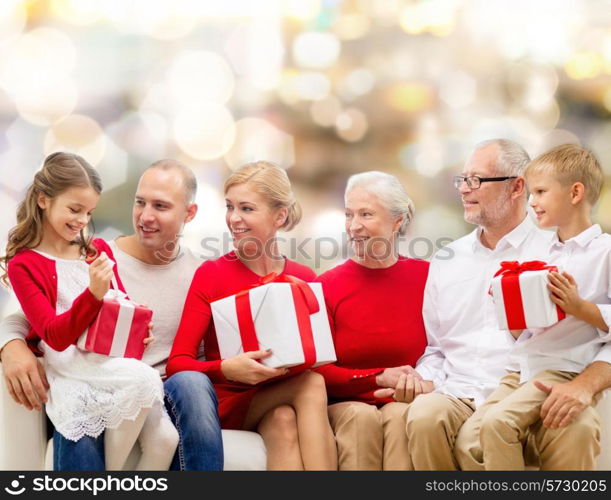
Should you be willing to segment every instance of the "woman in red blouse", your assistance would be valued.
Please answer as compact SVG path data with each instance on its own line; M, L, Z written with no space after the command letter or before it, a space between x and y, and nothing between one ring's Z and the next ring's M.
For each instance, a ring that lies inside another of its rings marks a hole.
M405 391L422 392L426 389L413 367L425 348L426 338L422 314L423 295L429 264L423 260L406 258L397 253L397 236L404 234L413 216L413 204L397 178L381 172L367 172L350 177L346 190L346 229L355 254L353 258L321 275L317 280L322 283L335 343L337 362L316 369L324 376L331 404L328 409L338 448L340 470L386 470L411 469L405 429L408 405L393 399L401 400Z
M233 237L235 250L215 260L204 262L196 272L186 299L181 321L167 365L168 375L185 370L205 372L213 382L218 395L221 426L227 429L255 430L261 434L266 445L268 469L337 469L337 451L327 415L327 399L324 380L319 374L309 371L275 381L269 379L287 374L289 370L267 367L257 361L271 355L266 351L252 351L221 360L209 303L217 299L234 294L258 282L261 277L273 272L295 276L305 281L313 281L315 274L309 268L288 260L280 254L275 238L278 229L291 230L301 218L301 210L294 198L286 171L266 162L257 162L246 165L229 177L224 186L226 201L226 223ZM206 361L198 361L197 354L203 340Z

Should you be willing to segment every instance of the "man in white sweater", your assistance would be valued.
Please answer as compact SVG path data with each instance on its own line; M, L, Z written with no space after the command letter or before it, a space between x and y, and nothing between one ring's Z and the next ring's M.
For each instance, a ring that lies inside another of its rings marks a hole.
M165 366L180 319L186 295L194 273L202 261L189 250L180 246L179 237L185 224L191 221L197 213L197 206L194 202L197 186L195 176L189 168L174 160L162 160L152 164L141 177L136 192L133 211L134 234L118 238L110 242L124 285L130 297L137 302L147 304L153 311L155 341L145 351L143 361L158 369L165 379ZM214 388L206 375L198 372L181 372L165 381L166 407L180 434L180 441L171 469L176 470L221 470L223 466L223 449ZM47 384L42 365L34 356L23 340L30 326L23 315L18 313L6 318L0 326L0 356L7 388L13 399L27 408L40 410L47 397ZM104 470L103 436L97 439L85 437L75 443L54 432L54 470Z

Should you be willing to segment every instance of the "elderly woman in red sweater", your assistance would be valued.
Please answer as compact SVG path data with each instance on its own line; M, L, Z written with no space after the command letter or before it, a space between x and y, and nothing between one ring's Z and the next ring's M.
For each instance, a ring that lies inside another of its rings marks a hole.
M350 176L345 193L346 229L354 251L354 257L316 278L322 283L335 343L337 363L316 369L324 376L331 404L328 408L329 418L336 437L340 470L411 470L405 427L408 404L400 402L407 392L420 393L425 383L412 368L425 349L426 338L422 315L423 295L429 264L423 260L407 258L398 254L397 237L404 234L413 216L413 204L397 178L385 173L373 171Z

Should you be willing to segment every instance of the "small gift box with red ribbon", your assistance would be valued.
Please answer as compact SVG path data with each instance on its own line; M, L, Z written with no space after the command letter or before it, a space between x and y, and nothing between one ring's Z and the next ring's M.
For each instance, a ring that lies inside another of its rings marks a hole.
M491 291L495 304L499 327L505 330L517 330L549 327L566 317L564 311L551 301L548 285L548 272L558 270L556 266L549 266L543 261L530 261L522 263L515 261L504 261L492 280Z
M336 357L323 295L321 283L307 283L295 277L273 273L262 278L256 285L237 294L220 299L211 303L213 317L221 358L225 359L250 351L272 349L272 356L261 360L264 365L275 368L303 365L307 367L317 366L336 361Z
M96 318L86 331L82 334L77 343L80 348L92 352L115 357L142 359L145 347L143 340L149 336L148 326L152 318L152 310L138 305L127 297L124 293L116 289L110 289L104 297L102 306Z

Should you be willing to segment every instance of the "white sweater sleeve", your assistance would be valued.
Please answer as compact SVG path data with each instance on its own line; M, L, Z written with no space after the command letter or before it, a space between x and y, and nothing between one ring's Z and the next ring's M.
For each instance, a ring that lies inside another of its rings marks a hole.
M18 311L4 318L0 323L0 352L7 343L13 340L18 339L25 341L30 325L27 319L21 310Z

